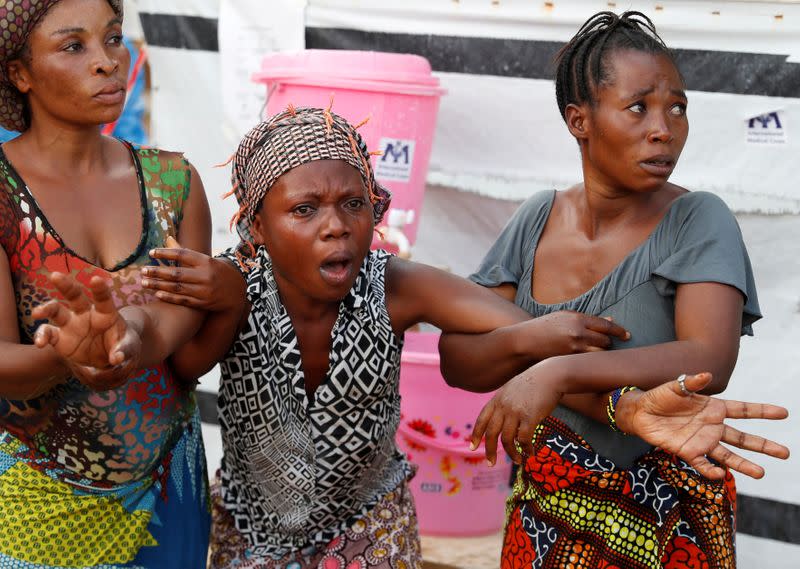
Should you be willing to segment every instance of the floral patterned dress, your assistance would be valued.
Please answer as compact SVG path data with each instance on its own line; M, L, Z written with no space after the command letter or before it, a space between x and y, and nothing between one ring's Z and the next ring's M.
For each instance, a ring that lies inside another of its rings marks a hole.
M121 387L103 392L92 391L73 378L36 398L24 401L0 398L0 568L83 567L205 567L210 521L207 477L198 412L192 390L178 383L164 363L141 371ZM85 287L95 275L109 280L117 307L146 304L153 297L141 287L140 267L156 262L149 257L150 248L163 246L168 235L177 235L190 185L190 167L180 154L127 146L138 174L141 215L141 239L131 255L110 269L98 267L71 250L51 226L31 193L0 148L0 241L8 258L16 300L21 342L29 345L40 322L31 317L32 308L60 295L47 278L52 271L67 272Z

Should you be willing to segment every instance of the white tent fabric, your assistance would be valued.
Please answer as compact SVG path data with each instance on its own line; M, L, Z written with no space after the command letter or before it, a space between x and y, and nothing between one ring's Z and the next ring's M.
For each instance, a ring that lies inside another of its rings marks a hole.
M438 74L449 93L442 100L429 175L430 182L500 198L520 199L539 189L568 186L579 178L579 165L576 147L566 131L555 107L552 80L442 72ZM793 129L800 129L800 98L724 93L690 92L691 135L673 179L680 185L717 192L737 211L800 213L800 190L794 182L794 157L800 154L800 138ZM401 4L347 0L310 0L306 6L305 26L320 28L344 28L384 33L565 42L588 15L609 5L595 0L565 0L549 3L526 0L439 2L408 0ZM232 83L231 67L235 65L243 83L249 78L240 71L243 41L225 41L223 19L221 23L220 53L152 48L154 117L163 117L169 110L189 106L183 114L154 122L155 142L168 145L174 141L196 159L204 178L223 184L219 174L206 175L208 163L218 163L242 133L241 111L228 95L241 92ZM624 7L648 11L671 48L787 55L787 65L800 60L800 4L771 2L630 1ZM251 28L273 29L273 36L263 41L263 49L296 49L303 45L304 29L295 21L276 27L286 4L302 8L304 1L292 0L270 3L271 9L246 10L251 1L183 0L167 9L155 0L139 0L134 4L141 11L218 17L221 4L228 13L251 22ZM751 119L762 115L773 120L748 128ZM191 102L182 96L192 76ZM250 104L253 123L258 119L257 104ZM214 136L193 136L198 128ZM247 46L247 61L253 61L252 46ZM186 121L203 115L189 128ZM177 106L176 94L183 102Z
M521 199L536 190L572 185L579 177L579 163L576 145L568 134L556 108L552 80L442 73L438 74L450 94L443 98L429 176L431 182L507 199ZM672 180L691 189L712 191L721 195L734 209L742 211L800 212L800 189L793 181L793 157L800 155L800 138L787 134L800 123L800 99L719 93L689 92L691 136ZM566 42L591 13L609 8L609 3L595 0L564 0L543 3L526 0L439 2L407 0L400 7L395 3L336 0L310 0L306 20L308 26L365 30L377 32ZM631 1L619 4L617 9L640 9L650 14L668 45L673 48L788 55L790 61L800 61L800 4L685 1ZM760 143L749 134L749 119L776 111L784 133L777 144Z

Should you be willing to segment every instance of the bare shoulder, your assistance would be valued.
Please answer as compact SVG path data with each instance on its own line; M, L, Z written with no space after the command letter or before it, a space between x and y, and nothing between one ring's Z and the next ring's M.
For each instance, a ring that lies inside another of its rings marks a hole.
M385 270L385 284L387 301L390 301L404 292L410 280L412 280L419 264L392 256L387 259Z
M107 162L107 171L109 176L116 179L133 175L135 168L131 155L131 147L126 143L112 137L102 136L102 142L103 152L106 157Z
M556 201L565 200L576 200L584 194L585 190L585 185L582 183L578 183L574 185L567 188L556 191Z

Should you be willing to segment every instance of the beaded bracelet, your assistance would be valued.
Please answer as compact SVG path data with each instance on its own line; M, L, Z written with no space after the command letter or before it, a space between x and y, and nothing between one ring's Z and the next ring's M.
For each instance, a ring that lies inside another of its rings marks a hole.
M616 420L616 407L622 395L628 392L639 389L634 386L626 386L615 390L610 395L606 407L606 411L610 428L614 431L624 433L618 426Z

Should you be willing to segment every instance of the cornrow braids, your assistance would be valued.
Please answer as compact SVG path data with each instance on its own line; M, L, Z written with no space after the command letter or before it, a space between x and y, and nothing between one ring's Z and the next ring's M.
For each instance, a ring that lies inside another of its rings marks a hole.
M632 50L655 54L664 54L675 63L672 53L658 34L652 21L643 13L636 11L626 11L621 16L607 10L596 14L587 20L575 35L556 55L556 99L562 118L566 119L566 107L570 104L596 103L596 93L598 88L611 79L607 55L619 50Z

